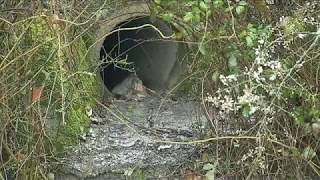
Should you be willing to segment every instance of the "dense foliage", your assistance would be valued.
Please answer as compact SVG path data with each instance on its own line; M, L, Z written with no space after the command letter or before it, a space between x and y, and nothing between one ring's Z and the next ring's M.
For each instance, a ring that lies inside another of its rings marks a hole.
M191 50L187 64L185 74L188 79L180 86L180 91L191 94L202 101L208 114L212 131L205 138L221 136L216 131L219 122L215 121L215 112L226 119L237 119L240 129L224 139L216 142L208 141L208 148L202 150L197 161L188 166L192 171L204 175L196 178L233 177L250 178L256 176L271 176L294 179L302 179L320 176L319 142L320 132L320 18L319 14L320 4L317 0L310 1L220 0L148 0L151 20L159 17L173 26L177 31L175 35L176 40L185 42ZM16 177L23 179L47 179L47 162L55 159L64 146L76 143L79 135L83 133L88 125L86 111L94 106L97 96L96 85L96 76L97 64L93 64L85 59L90 44L90 30L96 22L99 10L108 8L119 1L106 1L100 4L94 1L71 1L62 5L54 1L35 1L30 3L14 0L0 4L0 152L0 179ZM48 131L48 126L55 131Z
M274 2L268 5L266 1L232 1L210 0L170 1L153 0L154 13L161 17L165 20L176 25L180 31L177 36L185 37L187 43L194 47L194 52L189 64L190 84L186 83L184 88L195 90L195 94L206 102L208 113L212 109L218 109L219 115L235 119L239 117L248 124L256 124L252 126L243 126L234 138L246 136L252 136L257 137L257 141L243 140L235 142L231 141L229 146L223 146L220 152L213 155L203 167L209 179L215 175L240 173L246 177L272 174L279 176L303 179L307 176L319 176L319 134L320 116L319 71L320 65L319 56L320 48L319 43L320 30L319 3L315 1L311 2ZM211 115L213 127L218 127L214 114ZM199 43L188 42L194 41ZM308 163L300 163L304 161Z

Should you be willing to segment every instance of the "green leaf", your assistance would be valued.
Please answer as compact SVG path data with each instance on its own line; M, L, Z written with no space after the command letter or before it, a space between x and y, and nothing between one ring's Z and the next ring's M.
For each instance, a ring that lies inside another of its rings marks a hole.
M214 180L215 178L216 170L217 172L218 161L214 161L216 162L214 164L210 164L210 163L204 165L203 168L206 172L207 171L205 175L205 180Z
M305 148L302 154L302 157L307 160L311 160L316 156L316 152L309 146Z
M239 5L242 6L246 6L247 4L247 2L243 0L239 2Z
M245 7L241 5L239 6L237 6L236 9L236 13L239 15L243 14L245 10Z
M202 0L199 4L200 9L204 11L207 11L209 9L209 5L207 4L203 1Z
M161 4L161 0L155 0L153 1L157 4Z
M217 71L216 71L212 74L211 79L213 82L218 82L219 77L220 73Z
M192 8L192 12L195 16L195 14L200 14L201 12L200 8L196 6Z
M201 19L200 13L198 13L193 16L193 21L197 23L198 23L202 20Z
M163 20L170 23L171 22L172 22L173 17L174 19L174 14L171 13L167 13L163 15Z
M204 180L214 180L215 178L215 172L216 174L215 170L212 170L208 171L205 175L206 179Z
M206 55L207 53L206 47L204 42L202 41L199 46L199 50L202 55Z
M178 2L176 0L172 0L170 1L165 1L166 5L170 7L170 8L174 8L177 7Z
M247 32L248 31L244 30L240 32L239 37L241 38L245 38L243 37L247 36Z
M246 43L248 47L252 47L253 45L253 40L251 36L246 36L245 40L246 38Z
M206 11L207 15L207 16L211 16L212 15L212 11L210 9Z
M250 106L249 105L245 105L242 111L242 115L243 117L248 118L250 117Z
M239 74L240 70L240 67L238 65L238 57L235 53L231 55L228 60L228 65L231 73L234 74Z
M229 57L228 62L229 69L230 68L237 67L238 65L237 61L237 57L233 54Z
M183 18L184 23L185 22L189 22L193 19L193 15L192 12L187 12Z
M214 7L217 8L222 8L224 5L224 1L222 0L214 0L213 3Z
M203 170L207 170L205 171L211 170L215 168L213 164L207 163L209 164L205 164L203 167Z
M226 8L225 11L225 12L229 12L233 10L234 7L230 6Z
M295 107L293 113L293 115L297 124L299 125L303 125L305 122L306 116L307 118L306 113L306 109L305 111L304 107L298 106L300 107Z

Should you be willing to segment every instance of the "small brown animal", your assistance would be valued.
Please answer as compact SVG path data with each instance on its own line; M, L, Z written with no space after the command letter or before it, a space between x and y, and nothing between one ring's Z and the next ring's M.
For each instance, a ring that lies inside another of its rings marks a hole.
M145 96L146 92L146 90L143 84L143 83L135 73L131 73L133 74L130 74L120 83L115 86L111 91L115 98L120 99L130 99L134 96L142 97Z

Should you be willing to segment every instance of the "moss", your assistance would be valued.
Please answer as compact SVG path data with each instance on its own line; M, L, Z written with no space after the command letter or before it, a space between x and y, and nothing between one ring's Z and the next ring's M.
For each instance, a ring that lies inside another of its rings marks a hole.
M81 39L73 45L74 50L74 54L79 60L77 66L78 71L74 73L70 79L72 81L67 81L65 85L70 92L71 92L69 97L67 97L69 102L71 102L67 111L66 118L67 116L66 126L60 126L60 130L58 134L57 141L59 147L64 146L68 146L74 144L77 140L80 134L84 133L89 126L90 120L86 113L86 110L95 106L98 95L98 85L97 80L95 75L91 70L92 68L90 62L85 59L86 47L84 43Z
M34 56L34 60L31 66L34 75L40 69L41 73L36 77L32 84L32 87L42 87L42 95L40 105L43 111L49 106L48 126L47 130L55 145L57 150L61 150L66 146L70 146L77 142L78 137L88 128L90 120L86 113L87 107L92 108L95 104L95 100L98 96L98 85L95 73L92 73L94 68L89 60L87 62L85 55L87 49L83 39L80 38L69 46L62 49L58 47L60 43L64 43L59 41L59 36L67 36L68 33L60 34L59 30L55 30L51 29L45 18L37 17L32 21L31 28L31 34L33 46L40 45ZM63 114L66 124L62 125ZM66 39L69 37L63 37Z
M64 147L69 146L75 144L76 141L77 143L78 136L83 133L89 127L89 123L88 118L85 114L81 108L77 109L72 109L68 114L68 119L66 125L60 128L58 135L55 142L57 150L59 151L64 149Z

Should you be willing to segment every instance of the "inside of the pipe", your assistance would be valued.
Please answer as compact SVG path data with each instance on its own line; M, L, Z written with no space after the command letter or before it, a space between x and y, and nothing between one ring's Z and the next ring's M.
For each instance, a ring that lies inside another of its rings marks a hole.
M167 70L166 68L172 68L171 65L167 65L177 60L177 43L170 41L163 40L160 35L159 32L150 26L142 28L137 27L148 24L151 24L158 28L164 35L169 35L173 32L170 26L166 23L158 19L155 21L151 22L149 17L137 17L121 23L114 28L114 30L121 28L123 29L128 28L133 28L133 30L119 30L106 37L100 52L100 56L102 64L101 67L101 76L106 87L111 90L131 73L136 72L138 76L143 82L145 86L151 89L158 90L165 88L164 81L166 81L163 76Z

